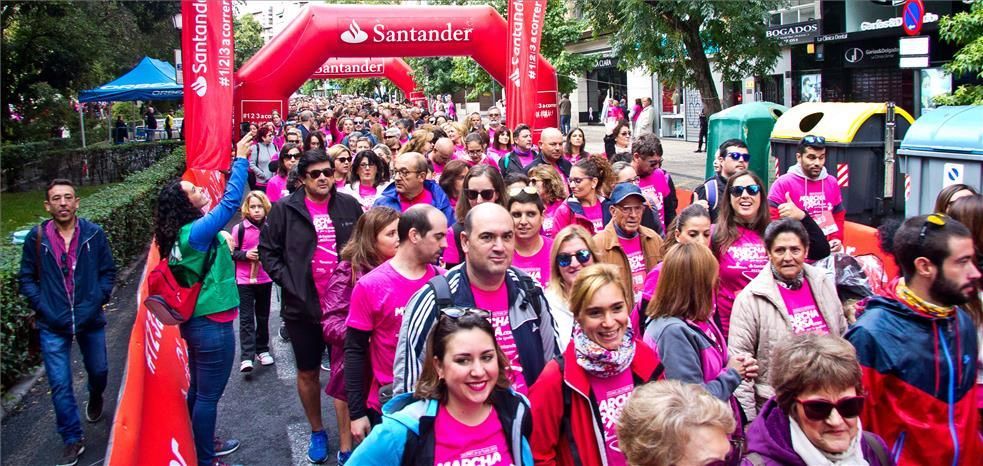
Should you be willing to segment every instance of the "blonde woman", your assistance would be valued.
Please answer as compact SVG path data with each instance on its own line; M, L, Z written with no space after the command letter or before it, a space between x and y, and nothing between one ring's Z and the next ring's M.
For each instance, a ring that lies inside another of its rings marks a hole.
M574 280L583 268L595 263L595 246L591 235L582 227L575 225L571 225L560 231L553 240L550 256L550 279L546 287L544 294L550 307L550 311L557 328L557 338L558 348L565 349L570 340L573 328L573 315L570 310L569 299Z

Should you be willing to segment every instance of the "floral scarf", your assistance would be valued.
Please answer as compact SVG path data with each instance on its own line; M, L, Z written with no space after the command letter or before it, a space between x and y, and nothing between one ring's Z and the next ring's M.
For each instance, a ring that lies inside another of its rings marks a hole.
M600 378L608 378L619 374L629 367L634 357L636 349L632 328L629 326L617 350L608 350L587 337L579 323L574 322L573 333L573 340L577 364L591 375Z
M921 313L937 318L947 318L953 315L955 311L955 306L940 306L930 303L919 297L909 288L907 287L903 278L898 281L895 292L897 297L906 304Z

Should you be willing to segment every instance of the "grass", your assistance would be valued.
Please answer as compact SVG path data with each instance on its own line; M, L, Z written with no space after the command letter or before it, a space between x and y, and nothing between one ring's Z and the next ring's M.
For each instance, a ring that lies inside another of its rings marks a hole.
M49 214L44 210L45 191L6 193L0 194L0 239L9 240L11 234L19 229L38 223L42 220L49 218ZM109 184L80 186L76 188L83 204L86 198L104 188L111 186L116 183Z

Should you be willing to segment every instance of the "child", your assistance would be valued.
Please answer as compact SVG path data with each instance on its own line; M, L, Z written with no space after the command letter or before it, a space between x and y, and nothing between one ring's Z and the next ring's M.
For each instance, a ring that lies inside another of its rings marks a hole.
M251 372L254 368L253 359L257 358L263 366L273 365L274 360L269 351L269 318L272 281L263 268L259 260L258 247L261 227L271 207L268 197L261 191L251 191L246 195L241 208L242 222L233 227L231 234L235 246L232 253L233 258L236 262L236 281L240 298L240 334L241 356L240 372L245 373Z

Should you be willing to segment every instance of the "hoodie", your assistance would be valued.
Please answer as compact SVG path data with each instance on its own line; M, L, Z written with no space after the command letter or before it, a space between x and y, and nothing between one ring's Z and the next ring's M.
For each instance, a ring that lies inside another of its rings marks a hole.
M836 239L842 241L844 237L844 227L846 211L843 203L842 194L836 178L829 176L825 166L817 178L811 179L806 176L800 165L796 164L791 167L786 174L778 177L770 189L768 197L769 211L773 221L779 218L778 209L779 205L787 202L786 195L790 198L795 205L814 219L826 235L828 240Z

